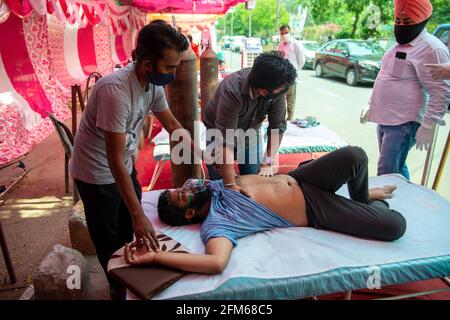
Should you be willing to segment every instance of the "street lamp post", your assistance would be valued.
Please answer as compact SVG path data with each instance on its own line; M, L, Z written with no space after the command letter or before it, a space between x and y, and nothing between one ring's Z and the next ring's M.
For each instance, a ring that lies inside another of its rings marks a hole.
M230 9L231 13L231 37L233 37L234 20L234 9Z
M250 10L249 15L249 38L251 38L252 34L252 13Z
M256 5L256 0L247 0L246 5L246 9L249 10L249 22L248 20L249 26L249 36L247 37L251 38L252 34L252 10L255 9Z
M230 68L232 68L233 54L233 46L234 38L233 40L234 24L234 13L235 9L233 7L228 10L231 12L231 45L230 50L231 48L230 57Z
M276 23L276 28L275 33L278 33L279 18L280 14L280 0L277 0L277 8Z

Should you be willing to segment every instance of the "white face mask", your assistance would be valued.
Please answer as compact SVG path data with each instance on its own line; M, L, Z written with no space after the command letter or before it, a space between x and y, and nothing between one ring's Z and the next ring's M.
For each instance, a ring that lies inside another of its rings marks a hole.
M287 34L282 35L282 38L283 42L288 43L289 43L291 38L289 33Z

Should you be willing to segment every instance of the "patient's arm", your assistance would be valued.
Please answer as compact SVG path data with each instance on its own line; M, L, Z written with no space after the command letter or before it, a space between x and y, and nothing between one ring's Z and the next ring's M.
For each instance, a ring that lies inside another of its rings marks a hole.
M125 246L125 259L128 264L136 265L159 264L189 272L209 274L217 274L222 272L225 268L228 262L231 251L233 248L232 242L226 238L222 237L210 239L206 245L205 254L195 254L177 253L161 251L156 252L150 251L144 246L138 247L134 244Z

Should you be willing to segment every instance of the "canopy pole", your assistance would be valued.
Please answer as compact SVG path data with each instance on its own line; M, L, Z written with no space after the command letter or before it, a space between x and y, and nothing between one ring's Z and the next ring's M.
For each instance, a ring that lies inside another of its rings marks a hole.
M174 14L172 14L172 24L175 29L177 28L176 25L176 18Z
M250 10L249 15L249 38L253 37L252 36L252 13Z
M432 189L436 191L440 183L443 173L446 161L447 161L448 155L450 148L450 131L449 131L446 142L440 162L438 168L435 179L433 183Z
M433 137L430 145L427 151L426 159L423 172L421 183L421 185L427 187L429 179L431 169L434 156L434 154L437 138L438 131L439 127L435 126L433 133Z
M275 34L278 33L279 24L280 8L280 0L277 0L277 8L276 23L276 27Z

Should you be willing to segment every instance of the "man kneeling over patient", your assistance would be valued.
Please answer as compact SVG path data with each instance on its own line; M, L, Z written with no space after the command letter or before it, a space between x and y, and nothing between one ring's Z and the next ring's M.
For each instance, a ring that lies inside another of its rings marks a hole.
M272 177L249 175L238 177L235 182L249 190L250 198L229 188L224 188L222 180L214 181L188 180L182 188L161 193L158 202L158 211L160 219L168 224L178 226L202 222L201 237L206 247L205 254L192 254L149 251L145 246L134 243L125 247L125 258L127 263L136 265L149 264L160 264L190 272L212 274L221 273L227 265L231 251L237 243L237 239L258 232L275 228L294 227L309 227L343 233L357 237L386 241L392 241L402 237L406 229L406 221L399 212L389 209L388 203L384 199L391 198L396 186L386 186L368 190L368 160L364 151L357 147L346 147L328 154L318 159L302 164L287 175L279 175ZM334 194L338 189L347 182L350 199Z

